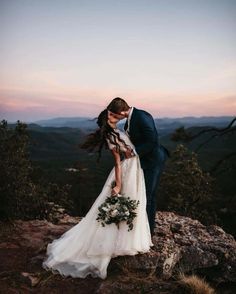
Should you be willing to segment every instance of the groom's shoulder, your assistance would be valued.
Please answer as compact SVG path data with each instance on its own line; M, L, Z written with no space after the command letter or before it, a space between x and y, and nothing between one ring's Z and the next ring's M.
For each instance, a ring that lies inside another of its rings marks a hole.
M138 115L143 116L149 117L153 118L151 114L145 110L142 109L134 108L135 111Z

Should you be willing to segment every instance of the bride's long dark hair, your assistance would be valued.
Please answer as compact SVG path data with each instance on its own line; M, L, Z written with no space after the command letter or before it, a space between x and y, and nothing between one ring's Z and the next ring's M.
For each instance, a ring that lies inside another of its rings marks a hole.
M120 147L117 141L117 140L123 143L127 148L128 146L122 138L121 138L119 133L114 130L108 123L108 110L104 109L99 115L96 119L97 119L97 124L99 128L94 132L89 134L86 138L85 141L79 146L83 149L87 149L90 152L95 151L93 150L97 149L98 155L98 162L100 158L102 150L104 146L108 149L108 144L106 139L108 139L110 143L114 144L116 147L116 151L120 153Z

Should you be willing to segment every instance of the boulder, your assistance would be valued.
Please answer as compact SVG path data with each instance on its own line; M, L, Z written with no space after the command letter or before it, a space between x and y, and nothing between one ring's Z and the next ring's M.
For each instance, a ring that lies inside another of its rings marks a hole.
M54 224L45 220L36 220L26 221L18 220L14 222L14 226L10 230L5 229L0 231L1 238L0 249L0 289L18 290L22 293L46 293L53 287L58 287L69 293L77 293L75 289L80 289L80 293L164 293L184 293L183 288L179 289L178 277L179 273L196 274L207 279L212 285L217 286L222 283L231 283L235 288L236 276L236 243L234 238L220 227L216 225L205 226L199 221L167 211L158 211L156 215L156 226L153 241L154 245L149 253L132 256L120 256L112 259L108 267L108 275L106 280L89 277L85 279L75 279L71 277L64 278L46 271L42 267L42 262L45 256L47 244L61 235L80 221L82 217L73 217L65 214ZM6 228L6 224L1 223L1 228Z

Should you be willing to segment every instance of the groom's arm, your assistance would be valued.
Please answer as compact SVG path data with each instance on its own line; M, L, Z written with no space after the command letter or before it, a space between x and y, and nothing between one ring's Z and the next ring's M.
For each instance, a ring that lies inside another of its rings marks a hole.
M135 148L139 156L141 157L147 154L152 151L152 150L155 146L157 142L157 132L155 127L155 123L151 115L147 113L141 113L139 119L139 126L141 130L142 136L142 143L138 145L136 145L136 148Z

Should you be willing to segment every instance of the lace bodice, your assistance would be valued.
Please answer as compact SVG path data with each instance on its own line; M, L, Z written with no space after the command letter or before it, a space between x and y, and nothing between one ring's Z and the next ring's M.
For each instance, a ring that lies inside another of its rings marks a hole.
M129 137L125 132L118 129L115 129L115 132L118 133L119 133L120 137L131 149L135 150L135 146L132 143ZM125 146L125 144L119 140L118 141L118 137L115 138L117 139L115 139L117 143L118 143L120 147L120 151L124 151L123 152L127 151L127 146ZM116 145L112 143L107 139L108 147L111 151L115 146L116 148Z

